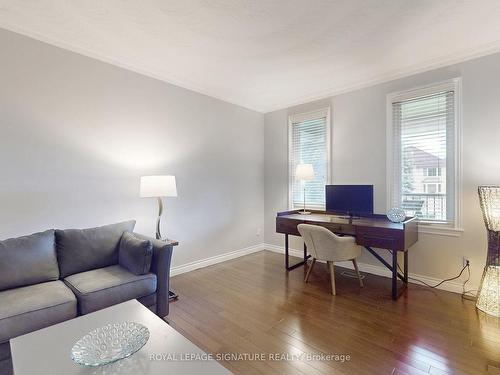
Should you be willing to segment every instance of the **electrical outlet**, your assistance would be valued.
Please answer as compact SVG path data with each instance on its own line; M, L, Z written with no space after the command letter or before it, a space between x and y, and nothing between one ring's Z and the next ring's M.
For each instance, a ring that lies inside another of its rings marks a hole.
M259 237L260 237L261 233L261 229L259 228L257 228L256 232L256 236Z
M462 259L463 267L467 266L465 265L470 265L470 259L464 256Z

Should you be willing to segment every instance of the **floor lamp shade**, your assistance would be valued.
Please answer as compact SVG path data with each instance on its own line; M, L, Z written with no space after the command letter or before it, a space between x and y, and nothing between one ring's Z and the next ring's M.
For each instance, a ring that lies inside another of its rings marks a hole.
M142 176L140 182L140 197L177 197L176 181L175 176L165 175L161 176L158 175L154 176Z
M488 314L495 316L500 317L500 186L479 186L478 190L480 203L483 214L484 221L488 232L488 247L486 263L477 297L476 307Z

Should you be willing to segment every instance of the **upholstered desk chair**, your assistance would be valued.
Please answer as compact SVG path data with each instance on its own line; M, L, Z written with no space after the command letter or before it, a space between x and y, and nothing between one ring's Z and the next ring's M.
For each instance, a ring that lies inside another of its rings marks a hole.
M361 248L355 242L354 237L341 237L333 233L324 227L306 224L298 224L298 230L304 240L308 250L312 256L312 263L306 274L305 282L308 282L309 277L316 260L322 260L327 262L331 280L332 294L336 296L334 266L334 262L343 261L352 261L361 287L363 287L363 282L361 278L356 260L361 254Z

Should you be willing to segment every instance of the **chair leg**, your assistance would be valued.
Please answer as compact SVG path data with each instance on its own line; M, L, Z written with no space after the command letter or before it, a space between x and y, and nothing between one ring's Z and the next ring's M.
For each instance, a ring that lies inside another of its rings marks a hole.
M330 261L328 261L328 265L330 272L331 285L332 291L332 295L336 295L335 278L334 267L334 263Z
M316 259L314 258L312 258L312 260L311 265L310 265L305 277L305 282L307 283L311 272L315 263Z
M358 265L356 259L352 259L352 260L356 274L357 274L359 281L360 287L364 287L364 286L359 270Z

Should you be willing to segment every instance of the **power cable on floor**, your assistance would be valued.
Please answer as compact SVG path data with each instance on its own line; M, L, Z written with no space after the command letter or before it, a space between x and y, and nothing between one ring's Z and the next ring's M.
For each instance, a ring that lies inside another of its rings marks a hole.
M408 279L418 282L430 288L434 289L446 282L452 281L460 278L465 270L467 269L468 274L467 279L463 282L461 295L462 299L470 300L474 300L476 299L475 295L469 295L476 290L470 290L466 291L465 286L470 279L470 264L468 259L465 264L457 276L445 279L441 281L435 285L431 285L419 279L412 277L408 276ZM398 262L397 267L402 274L403 272Z

